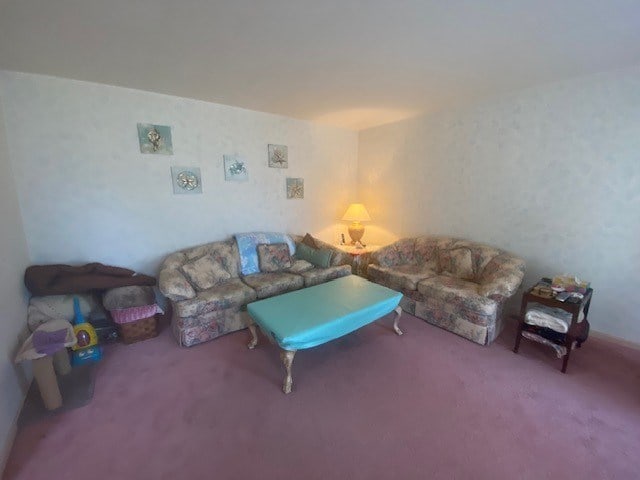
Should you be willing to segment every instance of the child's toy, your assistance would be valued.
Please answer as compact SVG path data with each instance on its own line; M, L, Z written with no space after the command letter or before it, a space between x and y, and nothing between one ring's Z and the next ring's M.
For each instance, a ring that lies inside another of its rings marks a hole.
M77 341L76 345L73 346L72 365L79 365L93 361L99 361L102 357L102 349L98 344L98 339L97 334L94 328L90 323L86 322L80 308L78 297L74 297L74 311L75 315L73 328Z

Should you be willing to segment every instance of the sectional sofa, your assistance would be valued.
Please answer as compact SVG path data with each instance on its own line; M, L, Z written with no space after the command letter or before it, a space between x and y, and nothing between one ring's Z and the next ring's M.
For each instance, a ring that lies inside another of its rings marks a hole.
M319 267L294 257L291 265L278 271L261 272L244 275L240 252L235 237L227 240L214 242L178 251L165 258L160 267L158 282L160 291L170 300L172 307L172 330L180 345L190 346L211 340L221 335L242 329L247 327L246 305L253 301L326 282L352 273L352 257L329 244L314 239L316 248L331 251L330 262L327 267ZM296 235L288 235L298 247L302 243L303 237Z
M505 303L517 290L522 282L525 270L525 263L522 259L503 250L487 245L450 237L420 236L400 240L373 253L367 271L368 279L404 293L401 305L404 310L431 323L482 345L490 344L503 330L503 308Z

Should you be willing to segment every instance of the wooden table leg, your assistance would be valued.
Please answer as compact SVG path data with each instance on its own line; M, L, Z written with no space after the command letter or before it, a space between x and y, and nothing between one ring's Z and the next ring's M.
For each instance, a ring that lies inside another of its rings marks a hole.
M292 387L293 382L291 373L292 365L296 350L282 350L280 354L282 361L284 365L286 374L283 385L283 393L287 394L291 393Z
M395 333L399 336L403 334L402 330L400 329L398 325L400 317L402 312L402 308L399 306L394 310L396 314L396 316L394 320L394 326L393 326Z
M258 342L258 336L256 326L253 322L248 327L251 334L251 338L247 346L249 350L250 349L254 349L257 346Z
M525 318L527 302L527 296L526 294L522 297L520 313L518 320L518 323L516 339L515 345L513 351L514 353L518 353L519 348L522 336L522 332L525 324Z

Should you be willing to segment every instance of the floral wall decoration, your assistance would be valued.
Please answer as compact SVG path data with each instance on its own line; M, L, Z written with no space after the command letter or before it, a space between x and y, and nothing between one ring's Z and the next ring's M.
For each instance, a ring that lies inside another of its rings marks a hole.
M171 133L171 127L169 126L137 123L137 127L141 153L160 154L172 155L173 151Z
M274 168L288 168L288 147L284 145L276 145L268 144L268 166Z
M173 194L195 194L202 193L202 183L200 169L196 167L189 167L176 166L171 167L171 171L173 190Z
M225 181L248 181L248 172L246 164L246 160L238 155L224 155L224 163Z
M304 199L304 178L286 178L286 190L288 199Z

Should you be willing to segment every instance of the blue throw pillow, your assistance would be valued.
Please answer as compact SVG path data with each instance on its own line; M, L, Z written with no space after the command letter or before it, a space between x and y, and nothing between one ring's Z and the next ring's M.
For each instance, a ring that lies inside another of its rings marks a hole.
M297 244L296 259L305 260L314 265L321 268L329 268L333 253L333 251L328 249L314 249L304 244Z

